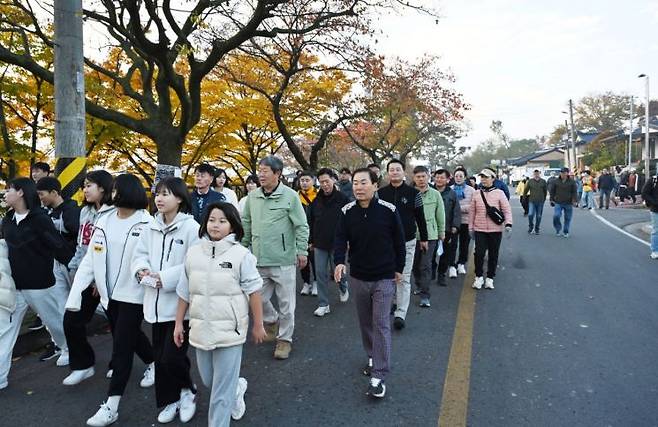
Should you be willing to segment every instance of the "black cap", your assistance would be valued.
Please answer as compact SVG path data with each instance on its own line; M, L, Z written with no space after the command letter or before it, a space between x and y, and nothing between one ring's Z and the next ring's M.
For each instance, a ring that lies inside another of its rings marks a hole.
M565 167L561 168L560 172L564 173L568 173L569 172L569 168Z

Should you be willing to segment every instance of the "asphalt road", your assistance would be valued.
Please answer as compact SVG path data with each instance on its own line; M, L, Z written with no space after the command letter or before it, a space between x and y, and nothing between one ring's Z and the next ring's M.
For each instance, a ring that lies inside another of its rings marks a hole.
M542 236L527 236L524 218L515 200L515 227L512 238L503 242L495 291L479 291L476 297L467 417L464 421L471 426L575 426L658 425L656 348L658 264L648 259L648 248L599 222L589 212L576 210L570 239L557 238L552 231L550 209L547 203ZM315 297L298 297L296 336L290 360L274 361L272 344L246 345L241 374L249 380L246 416L234 425L253 426L436 426L463 280L462 275L446 288L432 287L432 308L420 310L414 296L406 330L394 333L393 365L386 399L374 402L365 396L366 380L360 373L364 360L353 301L341 305L333 293L332 313L324 318L314 318ZM98 357L96 377L72 388L60 385L69 370L38 362L33 354L14 361L7 389L0 391L0 426L81 426L105 397L108 382L103 375L112 349L109 335L101 335L91 338ZM143 366L136 358L133 377L121 404L118 426L157 426L153 390L138 388ZM187 426L206 426L207 392L201 385L197 416Z

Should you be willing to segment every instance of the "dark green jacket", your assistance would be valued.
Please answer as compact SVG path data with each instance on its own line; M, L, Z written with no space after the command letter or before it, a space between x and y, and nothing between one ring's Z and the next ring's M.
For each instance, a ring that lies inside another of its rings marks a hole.
M550 201L559 204L572 204L577 202L577 188L574 179L568 178L564 180L557 178L552 180L549 189L550 197Z
M541 178L538 181L531 177L526 183L525 188L523 194L525 196L529 196L528 201L532 203L541 203L545 202L548 191L547 184L545 180Z

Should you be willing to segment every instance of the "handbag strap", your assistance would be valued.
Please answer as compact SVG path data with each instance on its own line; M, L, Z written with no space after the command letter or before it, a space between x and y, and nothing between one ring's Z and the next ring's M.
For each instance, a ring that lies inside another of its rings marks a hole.
M490 205L488 203L484 194L483 190L480 190L480 192L481 196L486 208L489 209Z

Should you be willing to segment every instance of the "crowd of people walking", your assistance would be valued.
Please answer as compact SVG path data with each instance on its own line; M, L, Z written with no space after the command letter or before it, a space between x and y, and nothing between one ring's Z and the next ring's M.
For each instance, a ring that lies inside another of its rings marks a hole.
M117 420L136 354L146 366L139 386L154 389L158 423L187 422L195 416L198 390L192 379L189 346L194 347L198 372L209 393L208 426L226 426L244 415L248 379L240 376L242 349L250 330L254 343L272 342L274 359L287 360L293 351L297 296L318 296L314 315L321 318L331 313L332 279L340 303L355 300L364 353L362 373L368 377L367 393L374 398L384 398L390 369L391 329L404 330L414 294L421 309L431 308L432 283L447 287L449 280L464 274L472 252L475 276L471 288L493 290L503 235L510 236L513 223L509 189L489 167L470 178L465 168L429 170L426 166L416 166L407 182L405 164L395 158L385 165L388 184L384 185L378 165L355 169L299 171L292 186L284 185L282 159L269 155L259 162L257 175L246 177L243 199L229 188L226 172L204 163L195 168L192 192L181 178L169 177L158 181L151 201L138 177L128 174L113 176L103 170L88 172L83 184L84 206L63 198L59 180L33 169L31 178L12 179L5 197L9 210L2 221L0 248L0 389L7 387L12 353L28 306L41 318L52 338L57 365L71 368L62 385L73 387L96 375L95 351L87 340L87 325L99 310L107 319L113 339L111 361L104 374L110 379L106 397L86 425L108 426ZM528 218L528 234L539 234L546 198L554 209L553 224L558 236L568 237L574 205L591 207L596 183L601 194L600 206L608 207L615 184L605 171L596 181L586 172L578 184L564 167L557 178L545 182L538 170L516 189ZM652 257L658 258L658 186L655 178L646 184L642 196L653 213ZM144 321L150 325L151 338L142 330ZM300 290L297 286L298 269L302 278Z

